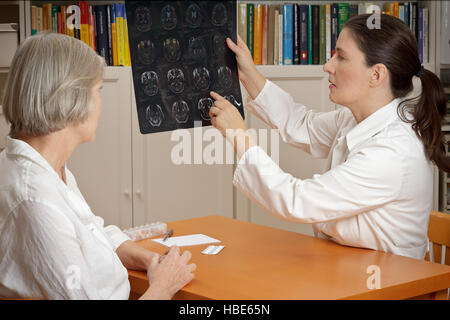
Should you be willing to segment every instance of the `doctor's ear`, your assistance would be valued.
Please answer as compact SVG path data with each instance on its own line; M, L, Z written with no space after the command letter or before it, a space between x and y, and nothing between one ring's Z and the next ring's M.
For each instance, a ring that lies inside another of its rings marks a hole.
M389 75L388 69L387 68L384 64L378 63L371 67L370 76L370 85L374 87L378 86L386 80L388 79Z

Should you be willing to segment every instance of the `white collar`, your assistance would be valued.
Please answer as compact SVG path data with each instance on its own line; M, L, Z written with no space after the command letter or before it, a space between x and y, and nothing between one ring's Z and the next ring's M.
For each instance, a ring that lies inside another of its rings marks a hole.
M399 103L403 100L400 98L396 98L386 105L382 107L373 113L365 119L359 123L346 134L346 138L347 144L349 151L361 143L365 141L379 132L386 127L395 120L399 118L398 115L397 110Z
M26 158L45 169L55 175L60 180L59 176L54 169L42 155L31 146L23 140L14 139L8 136L7 135L5 152L9 155L13 155Z

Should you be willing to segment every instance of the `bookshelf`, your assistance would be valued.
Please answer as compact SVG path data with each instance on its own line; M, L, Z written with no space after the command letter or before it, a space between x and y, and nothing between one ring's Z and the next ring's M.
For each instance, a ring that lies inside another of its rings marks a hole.
M116 67L108 66L105 71L103 95L103 110L95 141L78 148L71 159L69 166L79 182L79 186L93 211L105 219L105 224L116 224L124 228L157 221L171 221L213 214L221 215L310 235L313 231L309 225L300 225L282 221L263 211L234 189L231 183L233 175L233 165L174 165L171 161L171 150L174 145L170 132L147 135L139 134L131 71L131 67ZM323 71L323 65L257 65L258 70L269 79L291 93L296 101L318 111L330 111L339 107L328 100L328 74ZM325 163L279 141L279 163L282 169L299 178L309 178L321 171ZM414 1L429 9L429 62L424 65L427 69L436 73L441 68L439 52L440 1ZM77 4L77 1L0 1L0 6L6 3L14 3L20 7L20 41L31 35L31 6L50 2L57 5ZM438 170L434 170L435 178L433 208L438 211L440 195L443 189L440 185ZM251 114L246 113L246 121L249 128L268 129L267 125ZM87 1L92 5L121 3L125 1ZM280 4L282 1L237 1L244 3ZM283 1L287 3L323 4L323 1ZM5 146L1 142L6 134L0 121L0 148ZM329 1L329 3L358 3L362 1ZM391 1L371 1L383 5ZM195 137L194 130L190 129L191 137ZM0 72L0 89L2 84ZM243 88L243 96L247 95Z

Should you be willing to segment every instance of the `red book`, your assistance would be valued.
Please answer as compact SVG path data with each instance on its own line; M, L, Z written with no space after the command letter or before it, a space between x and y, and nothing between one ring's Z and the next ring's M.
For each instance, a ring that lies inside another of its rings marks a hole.
M58 12L57 16L58 22L58 33L61 33L59 34L63 33L62 28L62 23L61 12Z
M269 14L268 5L263 5L262 20L263 18L262 27L262 64L267 66L268 62L268 22Z

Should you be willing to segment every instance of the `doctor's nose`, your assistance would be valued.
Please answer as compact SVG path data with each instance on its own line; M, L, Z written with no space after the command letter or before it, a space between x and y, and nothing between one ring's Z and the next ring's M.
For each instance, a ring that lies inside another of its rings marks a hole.
M323 67L323 71L329 73L334 73L334 68L333 64L334 58L335 55L333 55L330 60L329 59Z

